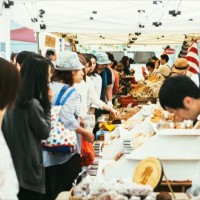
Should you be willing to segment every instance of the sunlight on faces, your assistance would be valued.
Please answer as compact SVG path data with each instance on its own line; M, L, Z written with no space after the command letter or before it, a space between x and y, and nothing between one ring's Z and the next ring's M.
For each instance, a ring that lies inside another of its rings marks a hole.
M179 119L186 120L190 119L191 120L195 120L199 114L200 113L198 107L199 105L198 100L194 99L190 97L185 97L183 101L183 103L185 107L183 108L175 109L171 108L167 108L167 111L171 113L175 114L175 116Z
M160 57L160 61L161 65L164 65L165 64L165 60L161 58Z
M89 73L92 73L94 70L96 66L96 60L93 58L90 59L92 64L89 69Z
M51 61L56 61L57 59L57 55L55 51L54 55L51 55Z
M153 70L150 66L145 67L147 68L148 72L153 72L154 68Z
M75 84L76 83L80 83L83 79L84 73L82 69L80 70L73 70L72 73L73 79Z

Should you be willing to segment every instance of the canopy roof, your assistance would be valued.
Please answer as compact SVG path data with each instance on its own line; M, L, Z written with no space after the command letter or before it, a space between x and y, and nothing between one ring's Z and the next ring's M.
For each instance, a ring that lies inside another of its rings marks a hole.
M10 7L11 11L11 18L18 23L26 27L32 28L36 31L40 30L40 24L43 29L41 31L64 33L63 38L67 33L67 37L76 38L81 44L112 44L126 44L130 42L130 40L134 41L134 44L160 44L181 43L184 38L184 34L191 34L195 36L199 34L200 16L199 7L200 9L200 1L192 0L137 0L105 1L89 0L75 1L68 0L62 1L56 0L52 1L42 0L37 0L33 1L29 0L23 1L19 0L15 0L14 5ZM141 35L136 35L141 32Z

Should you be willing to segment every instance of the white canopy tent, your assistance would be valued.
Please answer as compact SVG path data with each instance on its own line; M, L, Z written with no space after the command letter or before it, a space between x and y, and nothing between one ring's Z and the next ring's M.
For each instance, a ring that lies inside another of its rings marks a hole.
M75 37L80 44L126 44L131 42L131 44L172 44L181 43L184 39L184 34L189 34L195 37L199 35L200 15L199 9L200 5L200 1L194 0L130 0L116 1L112 0L106 1L88 0L84 1L68 0L62 1L56 0L52 1L42 0L28 0L24 1L20 0L14 0L14 5L10 6L11 19L22 25L33 29L37 32L59 32L71 37ZM8 4L11 0L6 0ZM136 35L141 32L141 35Z

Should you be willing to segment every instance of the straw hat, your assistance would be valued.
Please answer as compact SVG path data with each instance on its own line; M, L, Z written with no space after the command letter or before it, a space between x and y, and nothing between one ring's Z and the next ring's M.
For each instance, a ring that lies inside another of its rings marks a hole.
M181 74L187 71L187 70L189 66L189 65L186 59L184 58L177 58L173 66L172 67L172 72L179 74Z

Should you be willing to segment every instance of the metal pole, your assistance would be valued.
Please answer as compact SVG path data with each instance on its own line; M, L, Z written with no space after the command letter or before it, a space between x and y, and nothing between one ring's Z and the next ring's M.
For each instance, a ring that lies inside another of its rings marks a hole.
M36 38L38 51L38 54L42 55L42 53L40 47L39 36L39 32L36 32Z

